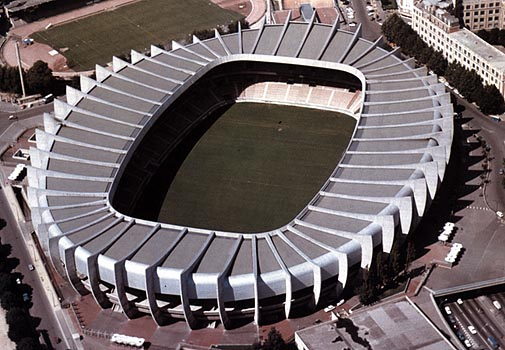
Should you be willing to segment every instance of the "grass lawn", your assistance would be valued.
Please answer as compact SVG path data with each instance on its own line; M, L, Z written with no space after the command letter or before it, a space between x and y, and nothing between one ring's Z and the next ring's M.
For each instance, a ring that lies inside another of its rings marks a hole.
M264 104L237 103L225 112L201 138L183 163L169 189L159 215L159 221L195 227L226 231L259 232L273 229L286 224L297 215L317 192L336 166L346 148L355 125L354 118L333 112L302 108Z
M33 38L39 42L45 43L56 49L69 48L63 53L67 59L70 67L76 70L84 70L93 69L96 63L103 65L111 61L114 55L128 54L131 49L142 51L149 48L151 44L166 43L173 39L184 38L194 30L212 28L241 18L240 14L222 9L206 0L142 0L142 1L121 7L113 11L104 12L45 30L33 34Z

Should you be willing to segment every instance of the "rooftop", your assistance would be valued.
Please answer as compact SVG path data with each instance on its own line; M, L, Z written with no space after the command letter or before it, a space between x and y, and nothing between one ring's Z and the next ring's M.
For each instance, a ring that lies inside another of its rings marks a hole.
M367 309L361 312L356 312L348 319L341 319L320 324L296 332L296 341L301 340L308 349L339 349L339 344L344 348L360 349L389 350L420 349L424 350L447 349L454 348L443 337L430 321L422 315L420 310L406 298L396 302L391 302ZM398 333L398 329L403 330Z
M486 42L482 39L470 31L464 28L456 32L449 34L452 39L459 42L462 45L469 48L472 52L486 60L488 64L498 70L503 71L505 70L505 54L491 45Z

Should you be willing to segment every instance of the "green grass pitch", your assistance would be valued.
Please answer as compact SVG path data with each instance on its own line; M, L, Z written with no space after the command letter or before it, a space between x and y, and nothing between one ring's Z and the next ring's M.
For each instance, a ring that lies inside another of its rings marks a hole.
M45 30L33 34L33 38L39 42L45 43L58 50L68 48L63 53L67 59L70 66L76 70L84 70L93 69L96 64L104 65L111 61L113 55L129 54L131 48L141 52L149 48L151 44L167 43L171 40L186 38L193 30L208 29L242 18L239 14L222 9L206 0L144 0L121 7L113 11L108 11L80 19Z
M346 148L355 126L355 120L351 117L333 112L287 106L247 103L237 103L225 112L200 139L183 163L169 189L159 215L159 221L187 226L234 232L261 232L277 228L291 221L315 195L332 172Z

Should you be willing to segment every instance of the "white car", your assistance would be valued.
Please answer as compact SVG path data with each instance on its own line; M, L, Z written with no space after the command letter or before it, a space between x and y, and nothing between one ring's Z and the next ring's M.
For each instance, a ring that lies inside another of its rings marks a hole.
M463 304L463 301L460 297L459 299L458 297L457 302L459 305Z
M468 348L472 347L472 346L471 342L467 339L464 340L464 345Z
M444 307L446 314L451 315L452 313L452 312L449 306L445 306L445 309Z
M498 301L494 300L493 303L493 304L497 310L501 310L501 308L502 308L500 303Z
M335 306L331 305L330 305L325 308L324 309L325 312L329 312L335 309Z
M471 334L477 334L477 331L473 325L469 325L468 327L468 331L469 330Z

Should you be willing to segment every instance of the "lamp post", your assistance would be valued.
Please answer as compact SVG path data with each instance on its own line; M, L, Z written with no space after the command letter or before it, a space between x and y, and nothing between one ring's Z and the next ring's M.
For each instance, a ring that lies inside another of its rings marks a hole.
M24 83L23 73L20 55L19 48L19 43L17 40L15 43L16 51L16 55L18 63L18 66L21 84L22 92L22 96L23 98L26 97L26 93Z

